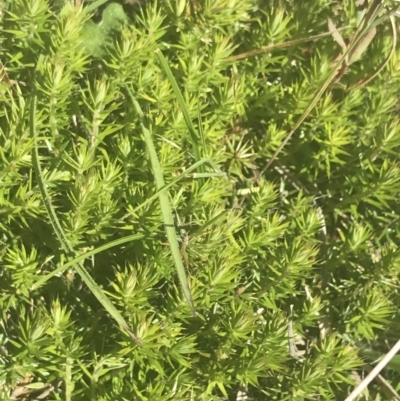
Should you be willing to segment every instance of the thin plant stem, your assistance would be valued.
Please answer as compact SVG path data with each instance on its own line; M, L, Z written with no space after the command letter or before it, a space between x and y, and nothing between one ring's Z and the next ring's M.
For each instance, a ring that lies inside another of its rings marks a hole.
M400 349L400 339L385 356L376 366L364 379L353 391L344 401L352 401L356 399L362 392L372 381L390 361L397 353Z
M278 49L284 48L300 44L305 43L318 39L332 35L332 32L325 32L323 33L304 38L289 41L277 44L266 46L247 52L236 55L229 57L228 61L236 61L244 59L264 53ZM341 27L336 29L336 31L341 31L351 28L348 26L344 26L346 27Z

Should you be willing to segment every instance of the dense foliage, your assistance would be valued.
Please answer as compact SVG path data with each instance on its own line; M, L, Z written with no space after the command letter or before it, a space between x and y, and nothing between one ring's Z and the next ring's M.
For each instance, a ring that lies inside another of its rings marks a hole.
M279 44L328 32L327 17L331 18L346 39L355 31L364 2L321 0L217 0L72 3L46 0L12 0L3 4L1 19L0 170L0 399L90 400L342 400L365 373L364 362L371 362L399 338L400 213L399 119L400 53L396 51L380 74L364 86L356 84L376 71L390 52L393 40L389 21L384 19L360 60L351 65L337 84L331 85L268 169L265 165L325 81L341 49L329 35L283 47ZM143 120L155 144L165 183L180 178L167 190L196 313L195 317L182 292L166 231L165 216L158 197L136 209L157 192L151 155L143 137ZM72 267L36 286L38 280L74 257L134 233L138 238L87 257L83 265L142 341L142 347L120 329ZM64 252L54 232L33 165L35 144L30 117L33 92L37 98L35 121L43 179L52 205L74 254ZM160 48L179 86L198 138L189 130L171 81L155 50ZM363 396L367 400L385 399L388 390L375 382ZM385 376L399 392L399 367L387 368ZM186 175L199 156L212 161ZM236 56L269 45L269 51L242 58ZM288 341L291 304L293 308L293 338ZM131 88L138 103L136 109L125 90ZM387 0L386 11L396 6Z

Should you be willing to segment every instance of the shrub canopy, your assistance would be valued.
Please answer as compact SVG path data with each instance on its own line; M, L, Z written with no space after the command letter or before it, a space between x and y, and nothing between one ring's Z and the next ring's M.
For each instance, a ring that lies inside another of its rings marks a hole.
M1 400L43 397L49 400L241 400L343 400L363 375L365 362L371 363L399 339L399 218L400 169L398 162L400 135L398 112L400 80L399 53L396 49L394 12L395 2L385 1L371 18L356 55L337 66L339 75L322 91L339 55L352 43L350 39L368 15L365 2L235 0L119 2L101 1L73 4L59 0L13 0L3 5L1 18L0 157L0 265L1 282L0 383ZM379 400L391 390L376 383L369 387L369 400ZM384 375L399 390L399 368L394 361ZM297 122L302 122L281 151L276 152Z

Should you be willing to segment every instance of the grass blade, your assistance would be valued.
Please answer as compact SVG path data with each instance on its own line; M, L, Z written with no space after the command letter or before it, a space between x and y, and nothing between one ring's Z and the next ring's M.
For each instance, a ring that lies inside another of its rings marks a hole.
M55 212L53 207L45 185L39 159L35 120L36 112L36 96L33 96L30 106L30 130L32 137L34 140L34 146L32 158L35 172L37 179L40 192L49 218L54 231L60 243L63 250L69 255L73 254L74 252L67 239ZM138 338L130 329L128 324L123 317L115 307L86 270L82 264L79 263L74 266L77 272L93 294L124 331L129 334L132 339L140 346L142 345L141 341Z
M200 136L201 143L203 148L203 152L206 148L206 146L204 133L202 120L201 116L201 112L200 103L198 103L198 124Z
M226 176L226 173L223 173L220 169L215 166L213 162L207 159L202 159L195 163L176 178L161 188L156 191L153 195L148 198L142 203L131 211L124 215L120 220L121 221L133 214L146 205L154 200L154 199L159 197L160 193L167 191L171 187L173 186L187 175L188 175L194 170L205 163L207 163L217 171L214 173L203 173L208 174L207 177L216 176Z
M169 200L167 191L163 191L159 193L160 204L163 216L164 223L168 240L177 271L179 279L181 283L184 295L194 315L196 314L184 267L176 233L174 223L172 211ZM152 138L151 131L143 124L144 115L138 103L135 99L132 92L129 88L126 88L132 103L141 120L141 128L149 153L157 189L159 190L165 187L165 184L160 163L157 154Z
M128 236L107 243L94 249L82 254L75 258L60 266L49 274L42 277L30 288L32 291L38 288L54 276L77 264L94 255L111 248L125 243L134 241L143 238L145 234L136 234ZM206 159L202 159L190 167L180 175L155 193L145 201L123 217L121 220L123 220L130 215L134 213L158 197L161 192L164 192L174 185L187 175L188 175L200 165L207 162L213 166L213 163ZM217 172L218 176L225 175L223 172Z
M38 288L46 282L51 278L60 273L64 271L68 268L78 264L82 262L86 259L94 255L103 251L122 244L140 239L144 237L144 234L135 234L133 235L127 236L107 243L94 249L87 252L78 256L64 264L60 266L56 269L47 275L42 277L33 284L30 289L32 291Z
M382 390L388 399L395 401L400 401L400 396L392 386L382 375L378 374L375 378L375 381L381 386ZM370 365L366 364L363 367L370 373L373 369Z
M192 144L193 152L196 161L201 159L199 146L198 143L199 141L198 136L191 120L189 112L178 85L167 62L160 49L156 49L156 54L165 73L170 82L184 117L186 124L188 128Z

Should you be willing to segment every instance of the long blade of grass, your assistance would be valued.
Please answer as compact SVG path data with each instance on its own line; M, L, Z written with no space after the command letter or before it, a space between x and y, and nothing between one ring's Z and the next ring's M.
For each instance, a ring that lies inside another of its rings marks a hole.
M384 6L384 0L372 0L369 5L367 9L367 10L358 30L358 33L363 32L360 36L364 33L369 29L374 27L375 26L373 22L378 18L375 17L377 17Z
M144 234L135 234L129 236L123 237L113 241L107 243L94 249L80 255L60 266L48 274L43 276L32 285L30 289L32 291L38 288L50 279L60 273L73 266L82 262L86 259L105 250L115 247L122 244L144 238Z
M226 176L226 173L221 173L217 172L219 173L195 173L191 175L194 178L208 178L217 177Z
M196 161L201 160L201 155L199 147L199 139L195 129L191 120L189 112L178 85L167 62L160 49L156 49L156 54L165 73L167 77L170 82L184 117L186 124L188 128L192 146L193 151Z
M175 229L172 211L167 192L165 191L159 193L160 204L163 216L163 219L168 240L171 251L182 287L185 297L194 315L196 314L184 267ZM156 184L158 190L162 189L165 185L161 167L149 128L146 127L144 123L144 114L139 104L134 97L131 89L127 87L127 91L131 100L132 104L141 120L140 124L145 141L148 149Z
M128 236L110 242L98 247L79 256L60 266L47 275L43 276L30 287L32 291L38 288L54 276L64 271L68 268L94 255L103 251L122 244L140 239L144 237L144 234L136 234ZM202 159L191 166L178 177L173 180L155 193L134 209L123 217L122 220L132 214L133 214L158 197L161 192L166 192L171 187L188 175L200 165L207 162L214 167L213 163L206 159ZM219 171L218 176L225 175L225 174Z
M231 61L235 61L245 59L260 54L269 52L273 50L293 46L298 44L305 43L332 35L333 31L328 31L330 32L326 32L304 38L289 41L277 44L266 46L247 52L231 56L228 60ZM349 29L349 26L337 28L337 32Z
M394 9L389 11L381 16L380 16L373 21L371 22L370 27L372 28L377 26L381 24L386 21L386 20L395 16L399 14L398 13L400 9L400 7Z
M160 193L165 192L198 167L206 163L207 163L217 171L216 173L205 173L208 178L215 175L220 176L226 176L226 173L224 173L218 168L216 168L215 164L211 161L207 159L202 159L195 163L177 177L161 188L156 191L153 195L148 198L142 203L131 211L124 215L120 220L121 221L131 215L135 213L146 205L154 200L154 199L159 197Z
M200 103L198 103L198 123L200 138L203 149L203 153L204 152L206 148L205 137L204 133L202 120L201 116L201 112Z
M293 326L293 305L290 305L290 312L288 326L289 347L289 352L292 357L297 360L301 359L298 354L298 350L296 346L294 341Z
M54 231L60 243L62 248L68 255L72 255L74 252L68 241L59 221L53 207L45 185L39 159L35 119L36 115L36 96L33 96L30 106L30 130L32 137L34 140L34 146L32 158L35 172L37 179L40 192L49 218ZM107 311L115 320L125 332L129 334L132 339L140 346L143 344L141 342L138 338L131 330L128 324L123 317L89 274L86 270L83 265L78 263L74 266L76 270L90 290Z
M376 0L371 2L365 15L345 52L343 52L342 56L332 69L331 73L316 93L304 112L297 121L292 130L288 134L265 166L261 171L261 175L267 170L288 142L292 136L308 116L318 102L329 86L332 83L347 57L357 45L367 31L369 30L374 17L378 14L382 4L381 0Z
M33 284L30 289L32 291L38 288L50 279L58 274L90 257L103 251L122 244L140 239L144 237L144 234L135 234L133 235L127 236L110 242L105 244L85 253L80 255L55 269L50 273L42 277ZM166 191L187 175L188 175L200 165L207 162L213 166L215 165L205 158L190 167L179 176L159 190L122 218L123 219L136 212L159 196L160 193ZM218 176L225 175L225 174L219 171Z

